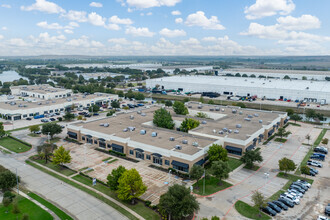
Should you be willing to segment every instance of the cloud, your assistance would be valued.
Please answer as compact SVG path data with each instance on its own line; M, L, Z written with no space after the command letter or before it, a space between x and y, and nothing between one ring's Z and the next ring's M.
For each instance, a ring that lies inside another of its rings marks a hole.
M129 25L133 24L132 20L128 18L121 19L117 16L115 15L111 17L110 16L109 21L110 23L119 24Z
M92 13L88 14L88 21L92 24L96 26L105 26L105 21L107 20L98 14L94 12L90 12Z
M181 18L176 18L175 21L175 23L183 23L183 19Z
M246 7L244 13L246 14L246 18L251 20L254 19L259 19L264 17L271 16L278 14L285 15L289 14L295 9L295 5L292 0L256 0L256 3L248 7Z
M81 37L76 39L72 39L66 43L66 45L74 47L86 47L84 48L91 47L102 47L104 46L101 42L92 40L91 42L87 36L81 36Z
M249 31L243 32L242 31L241 35L251 36L255 36L262 39L279 39L283 37L284 38L287 34L287 32L278 28L278 25L265 26L257 23L252 22L254 23L250 23L248 30Z
M190 38L187 40L183 40L182 39L181 44L186 45L198 45L201 43L197 40L199 39L194 38Z
M65 11L65 10L56 4L52 2L44 0L35 0L37 1L33 4L29 6L21 6L21 10L27 11L31 11L35 10L51 14L55 14L64 13Z
M110 43L119 44L129 44L130 43L127 39L123 38L110 38L112 39L108 39L109 44Z
M103 4L98 2L92 2L88 5L91 7L95 7L99 8L103 7Z
M30 38L35 44L39 44L39 46L44 46L49 47L51 45L59 44L64 42L66 39L67 38L63 35L54 36L50 36L48 32L43 32L45 33L40 33L38 37L30 36Z
M165 6L169 7L174 6L178 3L182 1L180 0L118 0L120 1L122 6L126 6L135 8L140 9L144 9L148 8Z
M0 35L0 40L4 39L4 36L2 35Z
M167 37L175 37L186 36L186 32L184 30L174 29L176 30L171 30L167 28L163 28L159 33L159 34L164 36Z
M5 26L4 25L1 29L1 30L6 31L8 28Z
M139 37L152 37L156 34L154 32L148 31L150 30L146 27L138 28L130 26L130 27L127 28L125 32L127 34Z
M57 23L50 23L49 25L47 21L43 21L38 23L37 22L37 26L38 26L45 29L52 29L56 30L67 29L74 29L75 27L79 27L79 24L75 22L70 22L69 25L63 26Z
M181 15L181 12L177 10L173 11L170 13L175 16Z
M300 17L295 17L289 16L283 17L279 17L277 20L278 23L281 27L282 28L286 30L299 30L316 29L320 28L321 24L320 20L316 17L311 15L303 15Z
M188 15L187 20L186 18L185 24L188 26L198 26L203 28L204 29L223 30L226 28L222 25L220 23L217 17L218 16L212 16L208 19L203 11L197 11L196 13Z
M11 5L7 4L1 4L0 7L5 8L6 8L10 9L11 7Z
M115 24L110 24L112 23L105 25L105 28L111 30L120 30L121 29L119 25Z
M68 34L72 34L75 33L71 30L67 29L63 31Z
M13 38L8 40L8 44L11 46L18 47L22 47L29 46L23 39L19 38Z
M77 11L71 10L66 13L61 15L61 17L63 17L73 21L82 22L86 22L88 21L87 17L87 13L84 11Z

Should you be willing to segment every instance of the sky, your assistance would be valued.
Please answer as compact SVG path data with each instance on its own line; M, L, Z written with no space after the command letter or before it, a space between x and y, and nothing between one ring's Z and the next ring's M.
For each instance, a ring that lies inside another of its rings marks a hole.
M0 56L62 55L85 55L106 56L145 55L149 56L168 55L188 56L193 55L203 56L244 55L330 55L330 15L328 11L330 4L330 0L101 0L97 1L81 0L0 0Z

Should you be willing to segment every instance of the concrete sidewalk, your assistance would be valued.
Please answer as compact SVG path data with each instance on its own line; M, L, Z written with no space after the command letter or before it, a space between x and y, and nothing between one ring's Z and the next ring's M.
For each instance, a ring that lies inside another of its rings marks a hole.
M28 165L23 162L2 153L0 153L0 164L14 172L15 172L17 167L18 174L29 190L37 192L51 202L71 211L70 212L76 219L87 220L95 219L102 220L100 219L110 220L127 219L127 217L123 215L113 208L84 192L75 188L70 185L63 182Z

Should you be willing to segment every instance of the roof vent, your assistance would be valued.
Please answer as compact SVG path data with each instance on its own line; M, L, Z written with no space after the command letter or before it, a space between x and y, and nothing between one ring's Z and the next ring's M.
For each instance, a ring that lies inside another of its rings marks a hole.
M244 118L245 121L251 121L251 119L249 118Z
M214 111L214 108L211 108L208 110L213 111Z
M130 119L133 120L134 118L134 116L132 115L130 115Z
M230 133L232 133L232 130L230 129L227 131Z
M157 137L157 132L152 132L151 135L153 137Z
M202 121L202 124L207 124L207 122L206 121Z
M182 140L182 144L188 144L188 140Z
M232 113L235 113L233 114L237 113L237 110L236 109L232 109Z
M248 118L253 118L253 116L252 115L248 115Z
M220 111L220 107L216 107L215 109L216 111Z
M260 116L256 113L253 115L256 117Z
M241 124L237 124L236 127L237 128L242 128L242 125Z
M222 112L226 111L224 110L226 109L221 109Z
M137 114L141 114L142 113L139 109L139 111L137 111Z
M109 127L109 123L106 123L102 126L106 127Z
M127 128L131 131L134 131L135 129L135 127L129 127Z
M236 134L239 134L239 130L234 130L235 135Z
M225 133L221 130L217 133L219 134L223 134Z
M182 146L181 145L177 145L176 144L175 149L180 150L182 149Z
M225 132L227 132L229 130L226 128L221 129Z
M127 132L128 130L126 127L124 130L123 128L123 132Z
M146 116L146 114L145 113L141 113L141 116Z
M200 105L199 104L198 109L202 109L202 107L204 106Z
M175 138L174 137L170 137L169 140L171 141L175 141Z
M240 110L239 115L242 115L244 113L241 111Z
M217 130L213 129L213 133L216 133L216 131Z
M141 135L145 135L146 134L146 130L141 130L140 133Z
M259 123L262 123L263 121L264 120L259 120Z
M198 142L193 142L192 145L196 147L198 147Z

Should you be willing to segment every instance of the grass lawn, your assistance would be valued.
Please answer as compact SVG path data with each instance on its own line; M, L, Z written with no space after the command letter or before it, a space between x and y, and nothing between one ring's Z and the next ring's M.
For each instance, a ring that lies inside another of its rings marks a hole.
M28 196L34 199L45 206L46 207L51 210L62 220L73 220L73 218L72 218L60 209L51 203L46 200L45 200L36 194L30 192L29 191Z
M31 147L24 144L9 137L4 137L0 139L0 145L6 148L11 151L18 153L26 152L27 151L31 149Z
M299 179L303 179L307 181L308 183L312 184L314 180L306 178L302 178L301 176L297 176L292 174L286 174L283 172L281 172L277 174L277 178L278 177L282 178L287 179L289 180L286 185L283 185L285 186L281 189L285 190L289 189L289 188L292 183L293 182L298 180Z
M15 214L12 213L13 204L10 204L8 208L8 213L6 213L7 208L5 207L1 204L0 207L0 219L11 220L22 219L22 217L25 213L29 215L29 219L32 220L52 220L53 218L48 212L41 208L37 205L29 200L21 196L17 196L18 201L18 205L20 212L21 213Z
M56 137L52 137L54 138L50 139L50 141L52 144L57 142L62 138Z
M269 201L273 201L278 199L282 193L286 192L285 191L281 189L281 190L278 191L268 198Z
M160 216L155 212L149 208L144 205L144 203L140 202L134 205L129 204L131 203L124 202L118 199L115 192L110 190L109 187L102 185L104 184L97 183L96 186L92 186L92 180L89 178L81 175L77 175L72 178L84 184L94 188L99 191L113 198L122 203L126 206L134 211L146 219L154 220L158 219L156 220L160 219Z
M33 155L30 159L38 163L51 169L64 175L69 176L75 174L76 172L72 170L65 168L61 168L60 166L56 165L49 161L48 162L46 165L45 160L40 159L36 159L32 158L34 157Z
M222 185L219 185L219 179L211 176L210 177L205 179L205 194L203 194L203 185L204 179L201 179L193 185L194 189L193 188L194 193L201 195L209 195L232 186L233 185L222 180L221 181Z
M277 138L273 141L284 143L288 140L284 138Z
M1 148L0 151L5 154L11 154L11 152L7 150Z
M113 158L112 157L108 157L108 158L101 160L104 162L109 160Z
M40 137L41 135L40 134L30 133L29 132L28 136L33 137Z
M110 161L109 160L108 164L118 161L118 159L114 159Z
M126 210L109 200L105 198L97 193L82 186L68 179L63 177L44 168L31 162L28 160L26 160L26 163L58 179L68 184L72 185L72 186L85 192L96 198L112 207L124 215L129 219L135 220L139 220L138 219Z
M251 166L253 167L248 167L246 164L243 168L255 171L257 171L260 167L256 165Z
M301 127L301 125L296 123L291 122L287 123L293 126L296 126Z
M295 173L296 175L300 175L301 174L300 167L301 166L303 166L307 164L307 162L312 154L313 154L313 147L310 147L310 148L306 155L302 161L300 165L297 169ZM317 139L315 140L314 145L314 146L318 146L321 142L323 138L327 131L327 129L323 129L320 133Z
M242 164L244 163L238 159L234 158L228 157L228 161L227 161L231 172L232 171L234 170Z
M253 207L246 203L241 201L237 201L235 204L235 209L243 216L252 219L257 219L264 220L271 219L271 217L267 215L261 211L260 212L257 208Z

